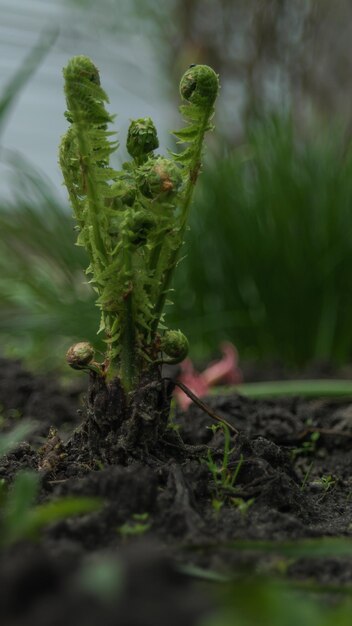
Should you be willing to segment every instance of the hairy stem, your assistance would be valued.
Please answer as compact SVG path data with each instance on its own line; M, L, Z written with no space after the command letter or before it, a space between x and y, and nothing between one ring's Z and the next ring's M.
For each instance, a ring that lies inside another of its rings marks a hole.
M121 322L123 326L121 333L121 347L119 359L120 363L120 375L123 386L127 392L131 391L136 384L136 331L133 298L133 282L131 281L123 297L123 305L124 313ZM132 263L131 252L127 244L125 247L125 267L132 280Z
M124 327L121 339L121 354L120 358L121 364L121 380L126 391L131 391L135 385L136 381L136 357L135 334L135 329L133 313L133 309L132 292L126 296L125 303L125 316Z
M92 173L92 169L90 161L90 155L89 147L87 143L85 129L81 127L79 122L77 136L79 149L81 156L81 167L87 194L88 210L89 222L92 227L91 242L92 251L97 250L100 262L107 263L106 253L104 243L101 235L97 216L99 208L99 200L96 192L97 186Z
M180 245L173 251L169 261L169 265L162 279L162 285L160 289L160 294L155 306L152 332L153 338L156 334L167 296L168 291L177 265L177 261L181 250L191 203L201 164L201 156L204 137L208 127L209 118L212 112L212 105L205 110L197 139L194 148L194 152L192 160L192 164L184 192L181 207L181 216L179 236Z

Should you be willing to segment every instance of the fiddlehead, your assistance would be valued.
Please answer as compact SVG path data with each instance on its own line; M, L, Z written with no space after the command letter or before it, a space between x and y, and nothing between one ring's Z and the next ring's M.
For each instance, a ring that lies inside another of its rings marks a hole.
M129 127L126 145L128 152L136 161L139 164L143 163L152 152L159 147L159 142L156 129L154 124L150 117L133 120Z
M101 87L98 70L87 57L78 56L71 59L64 71L66 100L68 109L65 115L71 124L71 126L62 140L60 148L60 163L78 224L80 231L79 244L86 247L90 256L93 280L100 288L99 273L106 261L109 244L105 236L107 230L106 215L104 208L104 198L109 182L116 174L109 166L110 155L117 148L117 143L110 141L110 134L107 130L107 123L113 119L106 110L104 103L109 100Z
M189 351L189 343L185 335L179 330L170 330L166 331L161 340L161 350L170 358L163 359L163 363L171 364L175 364L179 363L185 359Z
M159 157L155 159L149 159L147 163L138 169L138 180L141 193L148 198L160 201L160 202L174 198L179 191L183 183L182 175L179 167L171 160L163 157Z

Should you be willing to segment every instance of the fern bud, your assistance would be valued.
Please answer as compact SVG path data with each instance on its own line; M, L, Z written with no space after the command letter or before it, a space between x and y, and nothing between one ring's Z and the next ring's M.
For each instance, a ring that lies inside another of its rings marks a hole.
M161 340L161 349L166 355L170 357L173 363L178 363L184 360L188 354L189 348L189 344L187 339L185 335L179 330L170 330L165 332L165 333Z
M182 98L200 107L207 106L205 107L213 106L219 90L219 81L218 76L212 68L206 65L193 65L186 71L181 79L180 86L180 93Z
M130 207L132 207L134 203L136 195L136 188L133 182L132 182L126 178L126 179L121 178L119 181L111 185L111 193L112 199L111 206L116 209L120 208L121 204Z
M128 128L127 145L127 150L132 157L138 159L147 155L158 147L159 143L155 126L151 118L149 117L133 120Z
M142 194L149 198L164 200L172 198L179 190L183 181L179 167L172 161L163 157L159 157L149 161L139 169L139 173L140 187Z
M152 214L143 210L141 210L136 212L131 216L129 224L130 238L130 242L137 247L143 245L147 242L148 235L154 227L156 223L156 220Z
M84 120L94 123L103 125L113 120L104 107L104 102L108 102L108 97L100 85L100 79L98 70L91 60L87 56L80 55L72 58L63 71L65 82L65 92L68 110L66 114L67 119L71 122L83 121Z
M66 67L63 71L65 78L71 81L78 80L82 80L91 82L100 85L100 80L99 71L90 58L83 55L78 55L71 58L68 63Z
M80 342L71 346L68 350L66 354L66 360L69 366L75 369L82 369L86 367L90 364L94 357L94 350L92 346L89 342Z

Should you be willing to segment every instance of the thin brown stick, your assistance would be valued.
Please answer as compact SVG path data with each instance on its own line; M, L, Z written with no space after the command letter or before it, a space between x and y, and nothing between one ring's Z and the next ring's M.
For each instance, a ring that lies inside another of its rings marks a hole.
M197 406L211 417L211 418L224 424L228 427L230 431L237 435L238 433L237 429L233 426L225 419L220 416L214 411L197 396L184 384L178 381L173 381L175 385L179 387Z
M300 438L304 438L307 434L316 432L320 434L326 435L339 436L345 437L352 438L352 432L347 431L345 432L332 429L318 428L310 427L312 428L307 428L303 431L296 435Z

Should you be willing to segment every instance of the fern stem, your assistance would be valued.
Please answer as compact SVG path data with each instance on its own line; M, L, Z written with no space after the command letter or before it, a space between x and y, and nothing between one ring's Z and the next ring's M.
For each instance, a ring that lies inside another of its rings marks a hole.
M214 108L211 106L204 110L202 122L200 125L199 132L194 148L194 152L188 178L184 192L181 207L181 221L178 238L180 242L178 247L173 251L170 259L168 268L165 273L162 279L162 284L159 297L156 303L154 311L154 318L152 326L152 336L155 337L163 310L172 279L176 268L177 262L182 246L190 208L196 182L198 177L201 164L201 156L204 137L208 127L209 118Z
M92 228L92 234L90 235L92 251L97 250L101 261L105 264L107 263L107 258L104 243L100 231L97 215L99 207L99 202L98 195L96 191L97 185L92 172L92 167L90 162L89 149L86 138L86 131L84 127L80 122L77 125L78 130L77 137L79 149L82 158L81 167L86 185L89 221Z
M121 334L120 345L121 348L119 357L120 365L120 375L122 383L126 391L131 391L134 387L136 383L136 332L136 328L134 312L133 295L133 283L132 280L128 290L123 296L123 306L124 312L121 320L123 325ZM132 265L131 252L128 246L126 246L125 253L126 264L125 268L132 277Z
M133 312L132 292L126 296L125 305L125 313L124 328L121 337L121 353L120 357L121 367L121 380L126 391L131 391L135 385L136 381L136 359L135 332L135 328Z
M183 236L185 230L192 198L201 165L201 156L204 137L208 127L209 118L213 110L212 106L205 110L202 122L200 126L199 134L195 144L194 153L187 183L182 204L181 233ZM183 240L180 245L180 247L182 246Z

